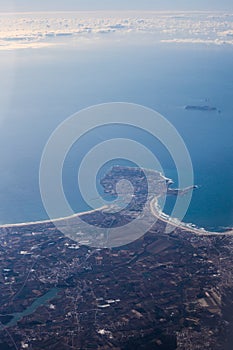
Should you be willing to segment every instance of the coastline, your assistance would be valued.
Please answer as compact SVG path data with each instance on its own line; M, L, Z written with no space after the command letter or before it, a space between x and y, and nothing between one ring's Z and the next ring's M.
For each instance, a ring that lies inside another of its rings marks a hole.
M78 213L73 213L75 214L65 217L61 217L59 218L42 220L29 222L16 223L10 224L4 224L0 225L0 228L4 228L19 227L35 225L40 224L45 224L50 223L63 221L71 219L84 215L86 215L100 211L109 208L106 206L105 206L95 209Z
M191 226L193 224L187 224L183 222L173 218L160 210L158 204L157 195L150 202L150 211L156 218L165 223L172 226L177 227L185 231L191 232L203 236L233 236L233 230L222 232L212 231L208 231L203 228L202 229L197 227L196 228ZM54 222L59 222L68 220L72 219L97 212L100 212L108 208L108 205L95 209L74 214L70 216L53 219L42 220L38 221L26 222L21 223L7 224L0 225L0 229L4 228L25 227L30 226L53 223Z
M157 198L156 196L150 203L150 209L153 215L158 219L168 224L169 225L177 227L183 230L185 230L199 235L206 236L229 236L233 235L233 230L225 231L227 232L208 231L204 229L201 229L197 227L195 228L191 226L193 224L187 224L181 221L174 221L177 219L175 219L161 211L157 212L155 208L159 208Z
M151 199L148 199L148 209L152 215L157 219L171 226L175 229L176 228L202 236L233 236L233 227L229 230L223 232L219 231L209 231L204 228L199 228L193 223L186 223L170 216L163 212L158 203L158 198L164 194L163 188L159 188L158 193L153 195L155 196ZM46 224L57 223L70 220L87 215L95 213L100 213L107 209L108 209L112 206L109 204L98 208L86 211L75 213L69 216L51 219L42 220L27 222L8 224L4 224L0 225L0 229L9 228L26 227ZM155 180L159 183L163 180L166 184L166 189L168 194L179 196L180 194L184 194L191 190L199 187L196 185L190 186L182 189L176 188L169 188L174 183L172 179L164 176L161 172L150 169L144 169L148 177L155 174L159 177ZM138 168L130 167L126 167L116 166L111 169L110 173L105 176L105 178L110 176L111 181L112 173L122 171L122 170L131 172L136 170ZM105 187L105 183L102 179L102 186ZM106 194L110 190L105 188ZM108 178L107 183L110 182Z

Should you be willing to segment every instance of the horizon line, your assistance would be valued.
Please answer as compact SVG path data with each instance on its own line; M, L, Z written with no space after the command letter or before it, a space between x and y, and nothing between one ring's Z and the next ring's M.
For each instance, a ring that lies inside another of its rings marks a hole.
M26 11L22 10L14 11L4 10L0 10L0 17L1 15L10 14L22 14L43 13L114 13L118 12L123 13L135 12L146 13L226 13L233 14L233 9L231 10L226 10L228 9L222 10L181 10L183 9L177 10L164 10L134 9L126 9L128 10L122 9L110 9L104 10L106 9L86 10L81 9L79 10L34 10Z

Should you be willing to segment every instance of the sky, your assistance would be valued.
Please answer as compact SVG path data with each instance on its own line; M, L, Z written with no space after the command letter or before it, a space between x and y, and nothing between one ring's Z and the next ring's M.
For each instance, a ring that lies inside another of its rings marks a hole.
M48 0L6 0L0 0L0 11L14 12L21 11L65 11L86 10L88 11L93 10L167 10L191 10L207 10L216 11L220 10L225 11L233 11L233 0L189 0L191 1L183 0Z

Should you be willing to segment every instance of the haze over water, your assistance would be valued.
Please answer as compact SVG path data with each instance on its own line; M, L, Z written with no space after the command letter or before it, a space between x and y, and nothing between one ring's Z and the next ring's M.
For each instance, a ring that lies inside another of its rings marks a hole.
M233 46L176 43L145 44L134 42L129 45L125 42L108 40L97 45L72 45L44 48L2 51L0 58L1 89L0 112L0 126L1 130L0 147L1 160L0 185L0 223L9 223L33 221L47 218L41 202L38 181L39 162L44 145L52 132L58 124L77 111L96 104L117 101L141 104L154 109L164 115L177 129L185 141L193 162L196 184L201 185L200 189L194 192L193 199L185 220L209 229L217 229L233 225L233 190L232 186L233 166L232 158L233 150L232 132L233 128ZM77 173L77 165L91 146L105 139L124 135L134 139L138 139L155 153L163 166L165 175L176 180L177 176L172 163L164 150L148 135L137 130L119 128L118 129L106 128L94 131L82 139L68 158L64 175L66 193L76 211L83 211L89 209L79 197L78 189L74 191ZM220 112L185 111L184 105L208 105L216 107Z

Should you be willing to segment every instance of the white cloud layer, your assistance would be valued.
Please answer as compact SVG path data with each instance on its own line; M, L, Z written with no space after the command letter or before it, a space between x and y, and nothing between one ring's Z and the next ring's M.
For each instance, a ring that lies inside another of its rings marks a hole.
M4 50L24 48L30 47L35 48L70 43L70 39L74 45L87 41L92 41L98 39L128 40L130 43L133 38L137 40L143 36L146 42L153 44L157 42L168 43L186 43L213 45L233 45L233 14L225 13L191 12L175 13L158 12L122 13L111 14L105 13L70 13L44 13L4 14L0 16L0 49Z

